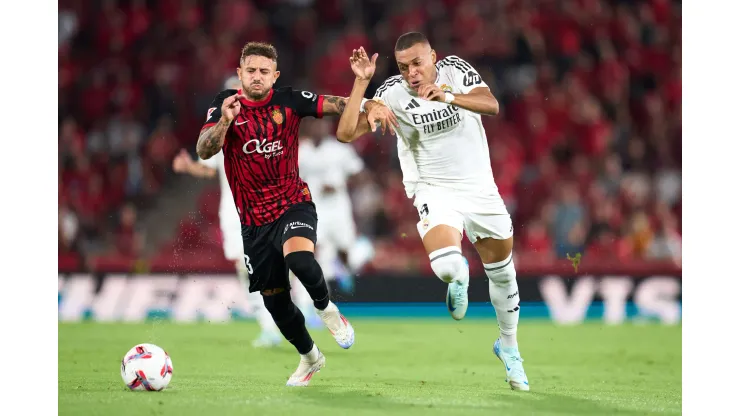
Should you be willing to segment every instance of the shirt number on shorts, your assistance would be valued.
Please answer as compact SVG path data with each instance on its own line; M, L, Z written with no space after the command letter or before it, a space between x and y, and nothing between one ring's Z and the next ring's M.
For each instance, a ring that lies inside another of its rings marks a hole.
M254 273L253 268L250 262L250 259L248 255L244 255L245 263L248 272L251 276Z

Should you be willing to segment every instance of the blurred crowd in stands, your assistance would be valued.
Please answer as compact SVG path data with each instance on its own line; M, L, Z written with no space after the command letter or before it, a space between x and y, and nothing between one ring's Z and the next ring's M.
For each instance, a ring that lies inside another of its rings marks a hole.
M117 255L139 260L177 249L177 244L147 249L147 232L140 222L172 178L171 161L181 147L192 151L208 105L237 67L240 48L249 40L269 41L279 49L279 84L340 96L348 95L354 79L347 62L353 48L360 46L381 55L370 93L397 70L393 56L394 40L405 31L424 31L440 59L453 53L475 66L501 103L501 114L484 118L495 180L513 218L517 253L531 253L541 259L565 258L568 252L619 260L668 260L681 264L681 2L669 0L187 0L59 0L59 254L61 259L90 268L90 259ZM393 136L368 135L353 144L366 163L366 170L352 180L351 189L359 232L370 238L376 249L374 269L416 270L428 263L416 231L417 214L403 191ZM220 256L221 249L210 230L217 228L216 202L202 211L202 240L173 235L173 241L188 240L192 245Z

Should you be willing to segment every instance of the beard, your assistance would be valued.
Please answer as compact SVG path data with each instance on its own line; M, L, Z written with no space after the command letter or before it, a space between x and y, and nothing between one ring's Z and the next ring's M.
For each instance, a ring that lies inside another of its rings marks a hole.
M245 94L250 100L256 101L260 101L266 97L270 90L269 88L265 88L265 84L260 84L261 88L260 90L256 90L252 88L244 88Z

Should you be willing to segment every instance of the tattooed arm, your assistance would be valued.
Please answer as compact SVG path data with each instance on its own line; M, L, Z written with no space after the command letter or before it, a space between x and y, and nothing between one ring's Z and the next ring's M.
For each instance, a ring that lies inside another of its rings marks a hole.
M201 159L206 160L217 154L222 149L227 131L231 123L232 122L221 118L218 123L202 131L197 142L196 152Z
M322 114L327 115L342 115L346 107L348 100L348 98L326 95L323 100L322 107Z
M220 108L220 116L218 120L215 124L201 131L196 148L196 152L201 159L206 160L218 153L222 149L227 131L235 117L239 114L241 107L240 99L245 97L243 95L235 94L224 99ZM214 110L212 117L215 118Z

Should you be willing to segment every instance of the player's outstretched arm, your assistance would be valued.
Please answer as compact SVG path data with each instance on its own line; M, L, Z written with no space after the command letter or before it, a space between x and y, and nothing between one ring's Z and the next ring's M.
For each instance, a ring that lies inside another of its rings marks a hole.
M322 104L322 115L341 115L345 112L348 100L348 98L328 95L325 95Z
M353 55L350 59L351 66L356 77L348 101L346 110L340 119L337 134L338 140L346 143L354 140L370 131L375 131L376 127L374 122L368 121L382 118L385 122L381 124L385 133L388 121L392 117L387 117L387 113L391 111L383 105L379 104L372 108L369 113L360 113L363 97L375 70L375 64L378 54L373 55L372 60L368 58L367 54L362 46L360 49L353 51ZM397 126L394 116L391 122ZM393 133L393 127L390 127L391 132Z
M499 104L497 100L493 95L488 87L479 87L472 89L468 94L455 94L443 91L437 86L433 84L426 84L419 87L418 94L421 98L432 101L446 102L473 112L484 115L497 115L499 111Z
M217 170L196 161L192 159L185 149L182 149L173 160L173 170L177 173L185 173L195 177L212 178L216 176Z
M366 90L369 84L369 80L365 80L356 78L348 101L347 110L341 115L338 126L336 136L338 140L344 143L349 143L353 141L371 130L370 126L367 120L367 114L360 112L360 106Z
M239 114L241 107L241 101L238 99L244 97L236 94L225 99L222 104L221 109L221 116L218 122L214 125L202 131L199 137L196 148L196 152L201 159L206 160L210 158L219 152L223 146L226 134L234 118Z

